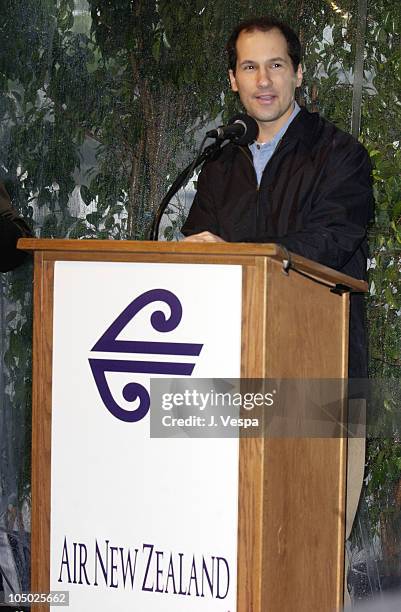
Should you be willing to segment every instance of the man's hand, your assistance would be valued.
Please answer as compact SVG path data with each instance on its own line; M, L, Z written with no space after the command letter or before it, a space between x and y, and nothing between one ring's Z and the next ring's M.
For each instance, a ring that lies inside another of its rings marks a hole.
M210 232L206 231L200 233L189 236L184 238L183 241L194 242L227 242L218 236Z

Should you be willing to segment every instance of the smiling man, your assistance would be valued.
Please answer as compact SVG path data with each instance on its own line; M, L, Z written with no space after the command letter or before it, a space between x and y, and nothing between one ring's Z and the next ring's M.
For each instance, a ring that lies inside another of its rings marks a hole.
M256 120L259 130L258 141L247 147L228 142L204 167L199 176L196 196L182 231L186 240L200 242L230 241L235 242L279 243L291 251L360 279L366 279L367 244L366 229L373 210L371 168L368 154L362 145L317 114L300 108L295 100L295 90L302 83L301 49L298 37L290 27L271 16L247 20L236 27L227 43L230 83L248 114ZM363 296L354 294L351 298L349 376L358 378L367 376L367 359Z
M275 18L263 17L240 23L230 37L227 47L231 88L238 93L246 112L257 121L259 132L256 142L248 146L228 143L204 166L199 176L196 196L182 231L188 241L205 242L231 241L236 242L279 243L291 251L360 279L366 279L367 248L366 229L373 212L371 169L368 153L360 143L318 115L298 106L295 100L295 91L302 81L300 41L293 30ZM361 378L367 376L367 345L364 318L364 299L362 295L351 295L349 361L349 377ZM349 451L346 531L349 536L357 505L363 477L364 459L364 440L349 440Z
M258 30L241 30L236 43L236 61L229 73L232 90L238 92L242 103L248 113L257 121L259 129L258 142L265 143L270 142L280 129L288 123L292 116L295 106L294 96L296 87L300 86L302 81L302 71L297 52L293 59L290 57L286 39L278 28L274 28L266 32Z

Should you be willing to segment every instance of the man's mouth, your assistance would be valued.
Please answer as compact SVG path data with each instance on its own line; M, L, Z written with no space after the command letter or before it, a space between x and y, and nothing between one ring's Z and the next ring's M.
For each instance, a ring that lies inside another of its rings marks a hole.
M273 103L276 98L277 97L273 94L259 94L255 96L259 103L268 105Z

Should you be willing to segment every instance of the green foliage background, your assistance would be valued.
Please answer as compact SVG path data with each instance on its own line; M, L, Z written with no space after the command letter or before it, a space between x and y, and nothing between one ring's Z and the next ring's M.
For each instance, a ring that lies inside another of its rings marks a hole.
M154 211L175 175L189 160L206 125L237 111L238 101L228 90L224 44L230 30L240 19L256 14L274 13L297 29L305 48L305 78L299 102L321 112L345 130L351 130L356 34L360 19L357 0L289 0L286 4L273 0L191 0L185 3L161 0L9 0L2 9L0 71L0 174L6 181L15 205L30 222L37 237L144 239ZM401 152L400 141L401 111L401 6L399 0L368 0L361 129L360 135L374 162L376 218L371 230L370 292L368 310L372 375L398 379L401 365L400 315L401 311ZM0 493L4 500L14 493L22 531L27 528L22 516L29 503L29 475L32 273L30 265L3 277L0 307L3 360L0 389L4 426L0 433ZM367 483L362 505L371 540L376 533L382 538L381 557L386 560L388 572L401 577L398 523L401 517L401 496L398 504L401 473L401 444L398 430L392 438L369 441ZM164 231L171 238L184 213L178 200L170 209L173 214ZM382 414L391 419L400 407L391 397ZM353 547L363 546L355 533Z

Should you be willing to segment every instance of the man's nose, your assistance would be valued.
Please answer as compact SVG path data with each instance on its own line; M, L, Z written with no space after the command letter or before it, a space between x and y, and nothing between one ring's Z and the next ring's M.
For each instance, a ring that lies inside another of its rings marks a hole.
M263 88L270 86L272 81L271 80L271 76L269 71L268 68L261 67L258 72L258 87Z

